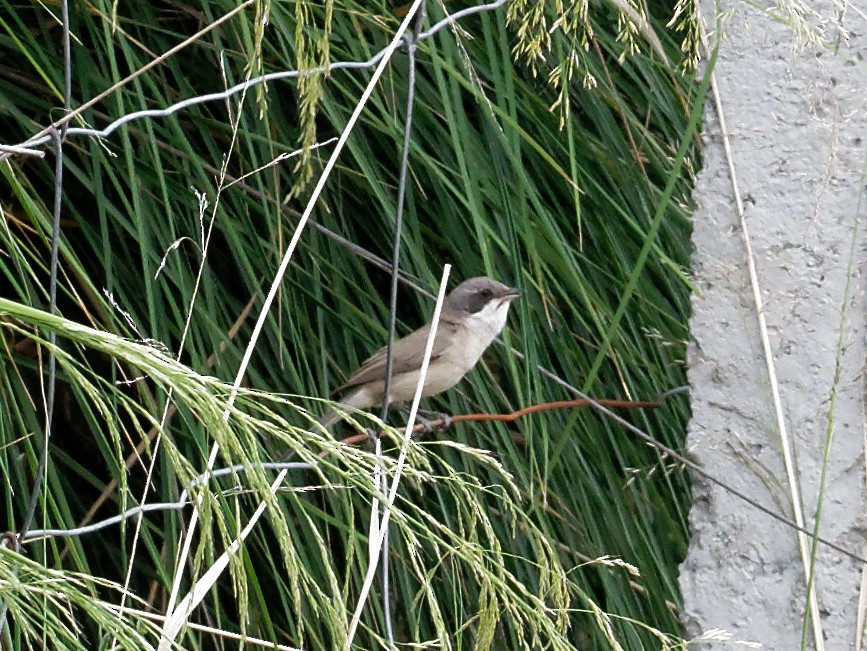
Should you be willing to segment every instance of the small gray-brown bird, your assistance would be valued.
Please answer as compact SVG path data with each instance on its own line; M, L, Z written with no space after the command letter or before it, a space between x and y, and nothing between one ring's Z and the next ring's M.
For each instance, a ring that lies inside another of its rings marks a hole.
M464 281L448 294L443 304L422 393L425 397L438 394L454 386L474 367L486 349L503 329L511 301L521 294L519 289L509 287L486 277L477 277ZM431 324L427 324L394 343L392 353L393 367L389 402L401 403L411 400L415 393ZM383 404L387 350L383 347L363 363L335 393L344 395L339 401L352 408L364 409ZM318 421L322 426L329 427L342 419L342 415L332 408Z

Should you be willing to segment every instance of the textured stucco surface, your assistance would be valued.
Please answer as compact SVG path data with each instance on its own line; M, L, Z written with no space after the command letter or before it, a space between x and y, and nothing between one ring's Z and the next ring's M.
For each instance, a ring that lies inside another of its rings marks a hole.
M867 154L867 21L854 2L841 20L849 35L836 54L831 47L795 48L792 30L743 2L723 1L723 9L734 12L726 22L716 73L765 308L773 362L777 372L785 421L791 437L808 528L813 526L830 418L832 424L820 534L852 551L866 556L864 421L866 224L855 225L867 210L864 173ZM688 437L688 453L706 469L763 504L791 518L792 511L770 387L747 266L747 255L739 222L716 109L708 103L704 126L703 168L697 180L693 270L701 296L694 297L689 359L693 414ZM681 570L684 622L691 636L715 627L728 631L736 639L761 643L763 649L798 650L806 608L805 573L792 530L695 475L691 548ZM817 554L816 585L827 649L854 649L861 565L821 545ZM806 3L830 21L825 28L829 37L839 16L828 1ZM714 16L714 2L703 2L704 19ZM848 268L853 242L855 264L850 276ZM703 648L733 648L719 642ZM837 399L831 412L831 397L836 387Z

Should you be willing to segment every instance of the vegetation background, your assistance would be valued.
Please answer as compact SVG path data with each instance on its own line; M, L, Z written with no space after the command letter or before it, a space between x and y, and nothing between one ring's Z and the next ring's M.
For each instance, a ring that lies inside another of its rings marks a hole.
M347 631L367 571L374 454L304 428L332 387L388 337L390 272L371 260L392 258L410 67L404 48L387 65L318 200L262 330L228 422L222 415L268 288L318 177L373 71L344 69L254 85L226 100L197 103L169 116L132 120L101 140L68 132L62 150L57 318L48 314L57 147L45 144L46 157L14 156L0 162L3 372L0 381L4 530L20 531L42 472L34 528L64 529L112 516L138 504L177 501L219 441L218 468L244 463L250 468L190 489L201 517L179 580L174 567L191 525L192 509L159 511L84 535L30 539L18 553L0 548L0 597L8 610L1 646L16 650L54 643L73 649L156 647L160 622L151 620L204 575L264 499L267 512L190 619L176 644L185 649L254 647L226 637L233 632L298 649L374 648L413 643L450 648L666 648L680 644L676 573L687 547L688 480L682 468L614 422L590 409L547 411L508 424L466 423L414 440L390 529L388 591L378 576L353 640ZM444 263L453 264L452 283L483 273L526 290L510 315L504 340L463 383L428 405L451 414L502 412L575 396L536 367L598 398L649 399L685 383L684 352L689 304L689 192L696 159L698 113L706 88L694 81L695 22L690 3L613 1L595 4L518 1L466 17L418 43L400 271L435 293ZM228 0L121 4L100 0L70 4L72 109L127 79L71 121L70 126L102 128L121 116L212 93L262 74L367 59L385 48L409 8L382 2L253 1L214 28L237 4ZM64 114L64 62L60 5L0 2L0 143L19 144ZM669 447L679 448L690 408L682 394L657 409L620 413ZM398 336L421 324L434 310L429 298L402 284L397 298ZM273 500L267 487L274 473L260 466L291 449L317 469L292 471ZM49 351L56 353L58 375L47 464L38 466L44 440ZM427 2L424 29L472 4ZM188 45L151 68L145 65L203 29ZM121 602L138 610L119 617L114 608ZM396 456L398 443L385 443L388 460Z

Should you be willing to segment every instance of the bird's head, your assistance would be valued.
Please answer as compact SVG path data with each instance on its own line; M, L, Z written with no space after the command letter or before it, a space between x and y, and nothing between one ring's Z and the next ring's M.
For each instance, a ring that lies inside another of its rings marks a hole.
M510 302L522 294L520 289L510 287L487 277L476 277L467 280L458 285L445 299L444 308L465 316L475 315L496 314L503 310L503 315L507 312Z

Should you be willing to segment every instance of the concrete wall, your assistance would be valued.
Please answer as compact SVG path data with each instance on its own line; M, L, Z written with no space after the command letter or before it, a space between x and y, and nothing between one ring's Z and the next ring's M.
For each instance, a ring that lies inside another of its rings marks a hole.
M834 40L838 24L849 32L836 53L832 45L795 49L793 29L743 2L722 0L722 10L733 12L724 24L720 56L715 72L732 150L731 160L725 154L718 111L708 103L704 127L704 166L697 181L693 271L702 295L694 297L689 359L693 414L687 449L707 470L772 509L793 519L792 500L783 459L783 449L747 263L748 258L733 191L730 160L740 187L767 324L770 358L778 378L782 418L790 436L796 477L808 528L814 525L826 444L831 433L819 534L864 557L865 551L865 267L867 197L864 172L867 161L867 43L867 1L851 1L842 16L830 1L806 2L818 15L810 20ZM691 635L713 628L725 629L737 639L761 643L763 649L798 650L807 606L805 572L794 531L695 475L691 549L682 567L683 619ZM815 571L818 611L826 649L853 649L862 564L820 544ZM702 2L705 23L714 29L715 2ZM733 648L717 642L703 648ZM806 648L816 648L812 631Z

